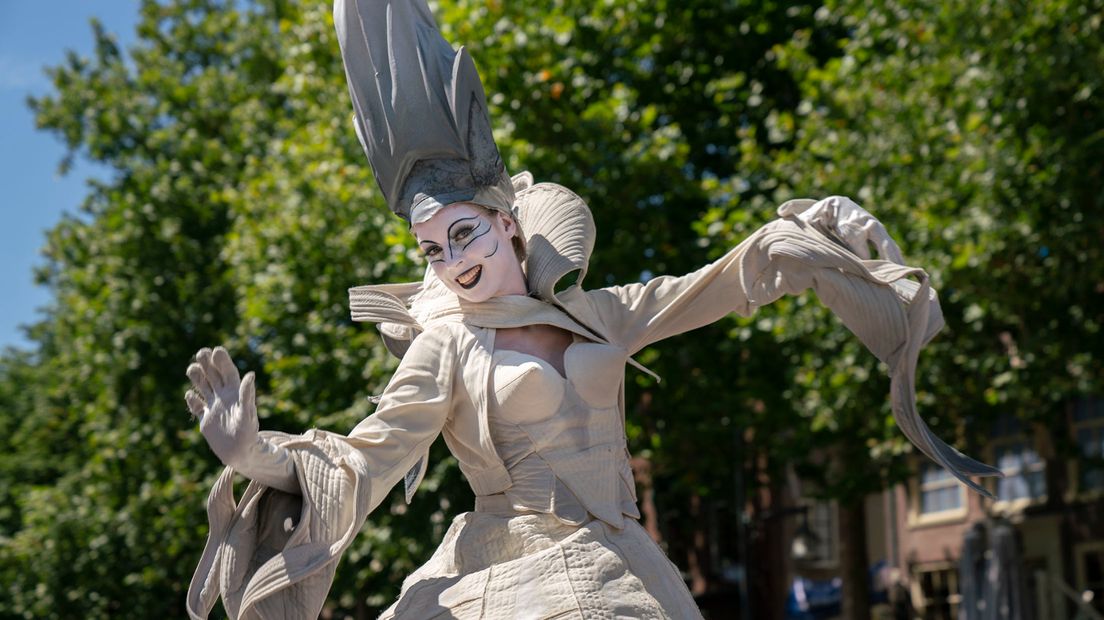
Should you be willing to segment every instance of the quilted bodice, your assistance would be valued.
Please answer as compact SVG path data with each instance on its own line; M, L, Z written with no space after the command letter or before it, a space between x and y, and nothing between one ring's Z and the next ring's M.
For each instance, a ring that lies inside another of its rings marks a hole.
M501 349L494 351L489 414L491 433L497 450L509 472L513 485L503 493L514 510L550 513L566 523L579 524L589 519L588 513L620 528L624 515L639 518L625 443L623 422L618 404L627 352L611 345L579 341L569 346L564 355L565 377L545 360L520 352Z

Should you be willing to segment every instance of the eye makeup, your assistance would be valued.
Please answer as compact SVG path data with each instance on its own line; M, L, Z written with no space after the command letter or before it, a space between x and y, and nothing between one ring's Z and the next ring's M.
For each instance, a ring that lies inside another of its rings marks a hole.
M476 215L456 220L450 224L448 231L448 246L451 258L466 251L470 245L492 231L491 223L484 217ZM421 244L426 258L432 263L445 260L443 248L434 240L423 240ZM493 249L482 258L489 258L497 252L498 246L497 240Z
M474 242L491 231L491 224L483 216L474 216L466 218L458 219L449 226L449 237L450 249L454 255L464 251Z

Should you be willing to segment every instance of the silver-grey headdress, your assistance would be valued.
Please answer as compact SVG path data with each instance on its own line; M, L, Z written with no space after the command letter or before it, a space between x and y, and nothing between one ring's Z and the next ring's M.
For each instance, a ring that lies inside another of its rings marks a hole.
M514 189L493 139L484 91L472 59L464 48L455 51L440 33L425 0L335 0L334 18L353 106L355 128L389 208L412 224L424 221L442 207L455 202L468 202L509 213L514 203Z

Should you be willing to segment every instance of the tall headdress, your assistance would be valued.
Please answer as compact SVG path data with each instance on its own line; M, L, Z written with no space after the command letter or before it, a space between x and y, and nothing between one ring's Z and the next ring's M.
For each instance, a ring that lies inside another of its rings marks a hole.
M440 33L425 0L335 0L334 18L354 110L355 129L390 209L412 224L424 221L442 207L455 202L468 202L509 213L514 203L514 189L495 144L489 120L484 90L472 59L464 48L455 51Z

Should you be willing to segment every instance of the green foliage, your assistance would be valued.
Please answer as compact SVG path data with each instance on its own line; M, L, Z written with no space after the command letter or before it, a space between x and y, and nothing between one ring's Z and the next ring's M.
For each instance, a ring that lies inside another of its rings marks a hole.
M314 425L346 431L371 410L366 397L381 390L393 368L373 331L350 323L345 289L358 283L411 277L414 270L400 228L376 197L374 184L348 124L348 97L328 7L303 9L277 2L238 7L220 1L143 5L138 44L125 56L98 27L96 55L51 69L56 93L32 102L40 125L61 135L73 151L113 167L113 177L93 186L79 216L68 217L50 233L41 280L55 292L48 319L33 329L40 346L35 356L10 353L1 368L4 430L3 492L0 616L61 617L177 616L207 532L202 501L219 468L182 405L183 369L197 348L225 342L244 366L258 371L264 427L298 431ZM452 492L420 499L401 520L382 508L343 566L334 598L355 609L354 592L370 592L382 601L394 597L399 577L422 559L442 532ZM458 487L450 467L435 470L426 486Z
M771 191L761 194L749 190L736 205L721 205L706 216L702 226L717 240L737 240L747 231L745 205L775 204L796 195L850 194L886 223L913 263L927 268L940 292L948 326L923 354L920 372L920 412L942 437L975 449L996 414L1009 413L1046 425L1063 417L1065 403L1075 395L1101 392L1102 265L1099 185L1104 169L1101 86L1101 2L1072 0L1034 3L834 2L817 12L818 28L845 28L837 57L824 64L810 49L816 30L804 30L773 52L799 82L803 97L794 114L778 114L769 121L767 147L747 131L743 171ZM778 335L797 372L792 397L814 432L800 447L824 446L842 468L803 467L801 472L822 480L831 496L879 489L904 445L886 418L882 381L867 381L882 374L853 339L838 339L838 326L817 306L808 306L776 318L785 325Z
M467 44L483 74L499 143L509 168L568 185L589 201L601 234L586 285L592 287L690 270L718 255L770 218L777 203L796 195L849 194L884 220L911 260L929 269L941 294L949 327L930 345L921 365L920 410L943 438L969 440L993 414L1009 411L1045 424L1069 395L1101 391L1101 199L1101 1L941 3L650 1L522 3L497 0L452 0L434 8L448 39ZM279 0L246 3L176 0L144 3L137 45L123 52L98 26L96 54L51 69L55 92L32 102L40 126L62 137L72 152L110 166L115 174L93 185L80 211L50 231L41 278L55 297L46 319L31 328L38 350L0 354L0 617L176 616L207 531L201 502L218 469L183 406L184 368L197 348L224 342L244 368L257 370L262 427L296 432L312 425L343 432L372 410L366 397L381 390L394 366L372 329L349 322L345 290L360 283L415 278L421 267L400 224L384 207L348 121L350 108L328 6ZM666 379L663 385L630 370L628 430L632 451L653 461L661 517L678 520L691 493L729 502L736 468L747 467L752 482L776 480L787 462L821 484L823 494L850 500L902 476L906 445L890 420L883 369L818 303L807 295L781 301L750 319L727 321L648 349L639 359ZM329 603L337 615L370 615L392 601L402 577L428 556L453 514L470 506L470 493L440 444L423 488L409 507L396 495L377 510L341 564ZM684 547L692 531L670 529L670 549Z

